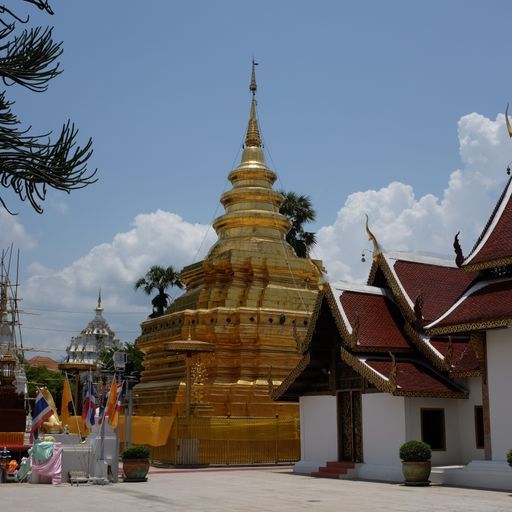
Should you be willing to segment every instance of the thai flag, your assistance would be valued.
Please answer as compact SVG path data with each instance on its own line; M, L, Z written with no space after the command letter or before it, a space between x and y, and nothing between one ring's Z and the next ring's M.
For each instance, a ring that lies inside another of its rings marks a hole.
M89 375L87 382L87 391L84 403L82 410L82 417L85 421L86 426L90 431L95 423L96 401L96 396L94 387L91 375Z
M114 415L118 415L121 408L121 401L123 389L123 386L124 382L122 382L117 385L117 393L115 407L114 411Z
M31 443L34 438L38 438L38 430L41 425L53 414L53 411L41 392L40 390L37 390L34 407L32 413L32 424L30 438Z

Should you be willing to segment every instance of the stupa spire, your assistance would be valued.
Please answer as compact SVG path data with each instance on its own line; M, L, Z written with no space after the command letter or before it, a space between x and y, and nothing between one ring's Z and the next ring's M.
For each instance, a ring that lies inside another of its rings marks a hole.
M95 309L95 310L97 314L100 314L104 309L101 304L101 289L100 287L99 292L97 306Z
M249 88L252 94L251 106L249 122L246 136L245 141L245 147L261 147L261 138L256 113L256 102L255 95L257 90L257 86L255 70L255 66L259 64L252 60L252 70L250 86Z

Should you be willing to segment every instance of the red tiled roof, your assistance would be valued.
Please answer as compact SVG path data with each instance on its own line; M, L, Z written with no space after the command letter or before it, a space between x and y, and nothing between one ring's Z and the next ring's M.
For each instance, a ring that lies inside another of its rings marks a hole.
M345 291L341 294L340 302L352 327L359 321L358 338L361 348L411 348L399 325L403 325L403 319L397 306L390 300L382 295L350 291Z
M451 357L452 371L458 373L479 371L479 364L475 353L468 340L464 340L452 339L452 353ZM449 351L449 343L448 338L432 338L430 342L442 355L446 357Z
M422 394L420 393L434 394L453 393L454 388L450 386L442 379L437 377L433 374L428 372L427 368L418 363L400 361L396 361L396 383L404 392ZM388 378L389 378L393 366L391 361L385 361L368 359L364 362L378 372Z
M38 367L43 366L53 371L58 371L58 367L59 363L51 358L44 356L35 356L29 360L27 360L27 364L32 367Z
M512 258L512 176L508 182L506 187L487 223L482 232L471 253L467 256L462 264L463 267L477 265L485 267L493 267L491 262L502 259Z
M422 313L427 324L437 318L449 308L471 284L476 277L476 273L462 271L458 268L423 263L404 260L396 260L393 266L394 270L404 289L413 303L420 293L423 299Z
M440 320L433 323L426 327L433 330L448 326L456 326L464 324L475 324L512 319L512 279L508 279L501 281L492 281L479 288L457 304L454 307L445 317L441 317Z

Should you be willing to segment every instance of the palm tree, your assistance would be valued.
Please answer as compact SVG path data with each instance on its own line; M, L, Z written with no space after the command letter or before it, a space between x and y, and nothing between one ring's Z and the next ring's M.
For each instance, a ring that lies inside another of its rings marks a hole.
M172 286L182 289L183 285L178 274L172 266L165 268L158 265L153 265L145 275L137 280L134 286L135 290L142 288L145 293L149 296L156 289L159 293L152 299L153 312L150 316L151 318L162 315L169 302L169 295L165 293L166 289Z
M291 221L291 228L286 237L287 242L292 246L299 257L305 258L309 256L310 248L316 244L316 233L304 231L303 224L316 221L316 213L312 205L310 197L306 195L300 195L292 191L287 192L283 190L278 191L284 196L284 201L280 208L280 213L286 216Z

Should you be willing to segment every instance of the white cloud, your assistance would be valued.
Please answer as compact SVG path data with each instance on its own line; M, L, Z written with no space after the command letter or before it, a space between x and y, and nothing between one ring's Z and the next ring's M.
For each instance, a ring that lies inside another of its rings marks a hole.
M462 117L458 124L459 147L463 168L452 172L441 198L430 194L416 199L412 186L396 181L379 190L371 190L350 194L333 224L320 229L318 233L318 244L314 255L323 259L331 280L362 280L366 278L369 266L360 263L362 248L371 248L364 231L364 213L369 215L371 228L382 246L388 250L411 250L432 252L453 257L452 243L455 233L460 230L463 248L468 252L490 213L505 180L505 169L512 153L512 148L505 126L504 116L500 115L493 121L475 112Z
M150 300L140 291L136 293L133 288L134 282L145 273L151 265L158 264L166 266L172 264L177 270L201 258L214 241L214 232L205 225L188 223L176 214L158 210L152 213L136 215L131 230L116 235L111 242L95 246L85 255L63 269L53 270L34 262L29 268L29 276L23 288L25 309L39 315L25 317L24 321L27 331L41 341L37 344L63 350L72 336L78 334L92 318L98 292L101 287L106 318L121 339L130 341L137 337L138 327L150 311ZM80 315L74 312L91 312Z
M12 245L17 249L30 249L36 246L36 240L27 231L24 226L20 222L18 216L9 214L4 208L0 206L0 249L6 249Z

